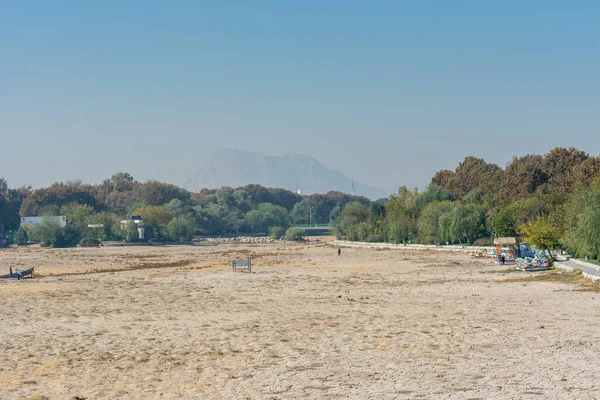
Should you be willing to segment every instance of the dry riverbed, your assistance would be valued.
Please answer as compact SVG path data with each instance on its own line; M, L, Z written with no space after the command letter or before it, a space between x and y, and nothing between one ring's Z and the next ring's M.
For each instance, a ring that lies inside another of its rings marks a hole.
M12 267L36 266L36 280L0 281L0 399L71 399L76 397L91 399L286 399L303 398L326 399L600 399L600 317L600 293L583 280L553 272L535 274L509 273L489 259L473 259L465 254L407 250L343 249L340 257L336 248L323 243L225 244L213 246L116 247L81 249L49 249L33 248L0 250L0 274ZM254 273L232 273L230 263L233 258L252 258Z

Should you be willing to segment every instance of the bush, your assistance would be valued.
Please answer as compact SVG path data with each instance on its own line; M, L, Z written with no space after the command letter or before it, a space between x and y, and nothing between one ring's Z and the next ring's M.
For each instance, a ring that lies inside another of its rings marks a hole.
M302 241L305 234L305 232L302 228L296 227L292 227L287 230L285 234L286 239L292 241Z
M59 231L51 241L52 245L52 247L57 248L64 248L68 246L69 242L63 233Z
M286 232L284 228L280 226L274 226L269 229L269 237L273 238L274 239L278 239L286 235Z
M99 240L92 238L84 238L79 242L79 246L82 247L95 247L99 245L100 244Z

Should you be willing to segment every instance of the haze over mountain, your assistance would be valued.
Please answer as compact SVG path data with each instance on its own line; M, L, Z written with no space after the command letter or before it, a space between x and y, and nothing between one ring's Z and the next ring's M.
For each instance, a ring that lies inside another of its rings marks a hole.
M352 179L348 177L338 170L331 169L312 157L301 154L290 154L283 156L269 156L259 153L240 150L222 149L213 153L209 159L196 174L185 182L184 186L188 189L194 191L204 188L217 188L223 186L230 186L235 187L250 184L258 184L269 187L279 187L292 190L301 189L303 194L325 193L331 190L336 190L348 193L352 193ZM377 199L388 196L388 192L382 189L354 182L355 194Z

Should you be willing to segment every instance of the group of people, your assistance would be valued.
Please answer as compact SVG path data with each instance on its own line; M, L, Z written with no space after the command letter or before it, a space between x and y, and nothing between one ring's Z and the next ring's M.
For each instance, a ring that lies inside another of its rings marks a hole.
M501 265L505 265L505 256L504 254L500 254L499 256L498 254L498 264Z
M12 267L13 266L9 267L9 278L11 278L16 277L18 281L19 280L20 280L22 276L22 273L17 269L13 274L13 270Z

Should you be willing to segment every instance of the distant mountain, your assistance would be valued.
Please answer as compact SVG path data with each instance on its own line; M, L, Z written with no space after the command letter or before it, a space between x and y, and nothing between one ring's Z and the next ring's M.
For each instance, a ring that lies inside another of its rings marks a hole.
M300 154L291 154L281 157L267 156L262 154L240 150L223 149L216 151L198 172L191 178L187 180L184 186L189 190L194 191L204 188L218 188L222 186L228 186L235 187L250 184L258 184L268 187L279 187L296 191L296 186L301 189L303 194L325 193L331 190L336 190L347 193L352 193L352 180L346 176L340 171L331 169L312 157ZM389 196L385 190L354 182L355 194L360 195L373 199L377 199Z

